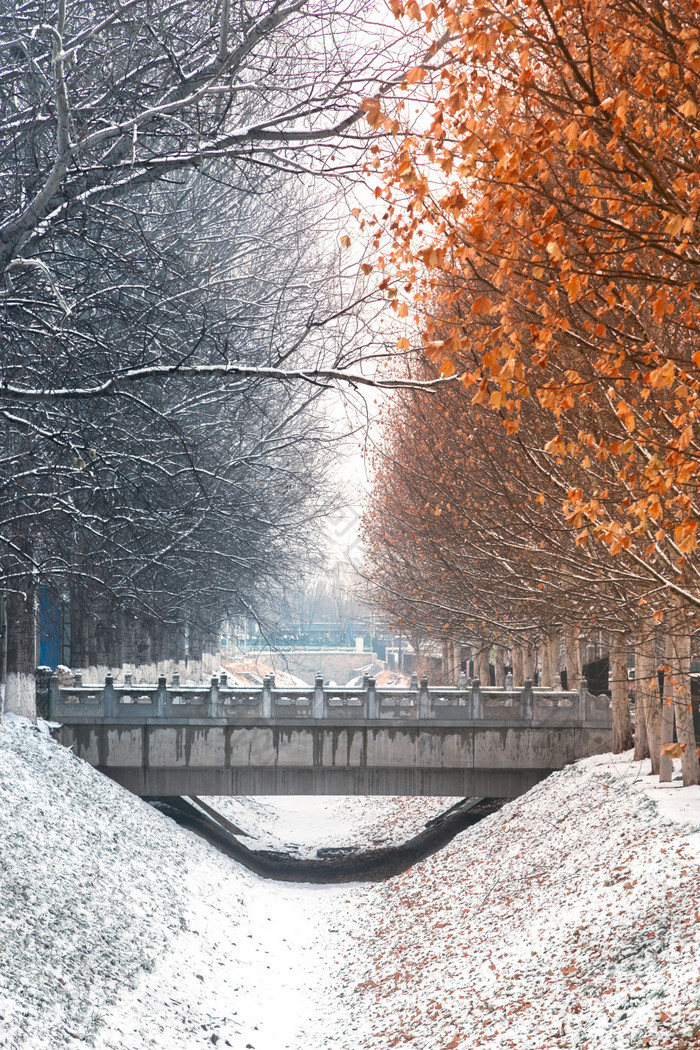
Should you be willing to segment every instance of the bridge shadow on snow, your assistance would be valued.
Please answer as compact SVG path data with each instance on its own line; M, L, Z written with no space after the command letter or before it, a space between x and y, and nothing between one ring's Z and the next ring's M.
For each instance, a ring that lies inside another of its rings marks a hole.
M180 825L194 832L259 876L280 881L308 883L335 883L381 881L402 873L445 846L459 833L497 811L509 800L498 798L466 798L427 823L423 831L400 845L361 850L345 847L318 850L316 858L301 858L285 851L253 850L240 843L237 837L246 834L200 799L194 798L196 805L180 797L152 797L143 799Z

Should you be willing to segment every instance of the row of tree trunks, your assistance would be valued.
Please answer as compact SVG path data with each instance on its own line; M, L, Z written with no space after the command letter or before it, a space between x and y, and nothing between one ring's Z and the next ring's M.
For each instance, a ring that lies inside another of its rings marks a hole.
M636 709L635 731L633 735L629 695L628 655L631 641L626 633L611 634L609 645L613 753L620 753L634 747L635 759L651 758L652 774L659 775L662 782L671 780L674 757L680 757L684 784L700 783L700 767L693 721L690 680L691 634L687 615L682 608L678 608L672 631L666 638L664 695L659 691L659 662L656 646L657 627L652 617L642 623L634 645L635 661ZM577 628L568 627L562 636L554 629L542 635L539 648L542 667L541 685L557 689L560 684L561 641L569 688L576 688L583 672L583 645ZM484 685L490 683L489 654L493 650L496 686L505 687L506 646L498 642L491 646L487 639L481 638L474 659L474 672ZM531 644L513 645L510 650L514 685L519 688L527 678L534 680L537 651ZM459 674L458 647L445 639L446 677L456 683Z
M535 680L539 652L541 663L540 684L547 688L561 688L561 637L558 631L552 631L541 637L539 649L531 643L514 644L509 647L499 642L492 645L484 637L477 641L478 648L473 657L475 674L484 686L490 683L489 656L493 653L495 685L504 689L509 656L515 686L522 686L525 680ZM449 639L442 638L442 672L444 681L456 684L463 664L471 658L471 650L463 648ZM569 688L576 688L582 675L582 647L576 631L571 629L564 639L565 664ZM466 652L466 660L462 659Z
M635 758L650 757L652 773L658 775L661 782L671 782L673 769L673 757L680 757L684 785L700 783L700 766L698 762L697 743L693 722L690 676L691 643L690 628L685 610L679 607L673 629L665 638L663 696L659 686L659 662L656 649L655 625L651 619L644 622L635 650L636 720L635 731Z
M159 623L155 618L121 611L111 606L107 600L86 601L80 590L72 589L70 606L70 664L72 669L86 672L93 678L112 672L116 674L124 667L133 670L150 668L153 674L166 673L167 666L184 670L188 653L187 628L184 620L172 625ZM18 587L7 595L4 605L5 631L4 636L2 710L34 719L36 715L36 689L35 672L38 662L38 584L29 576L22 587ZM196 679L217 669L218 635L190 625L188 670Z
M452 684L458 683L463 668L473 657L474 665L474 675L480 679L482 685L490 685L490 667L489 658L492 646L485 639L481 639L478 644L479 648L473 656L471 647L463 647L447 638L442 640L442 671L444 680ZM494 662L495 685L500 688L505 688L507 648L503 643L498 643L493 646Z

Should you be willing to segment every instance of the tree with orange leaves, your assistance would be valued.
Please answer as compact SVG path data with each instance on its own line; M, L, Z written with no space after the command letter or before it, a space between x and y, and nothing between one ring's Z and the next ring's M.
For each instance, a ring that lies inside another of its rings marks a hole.
M700 179L697 75L700 70L700 2L642 0L481 2L468 6L448 1L422 8L395 3L395 12L424 22L427 36L452 33L446 57L436 72L423 67L406 77L414 95L421 92L431 118L397 133L403 112L375 106L367 115L375 127L383 124L396 136L395 147L376 159L387 209L374 220L391 235L393 276L413 292L411 301L394 302L399 314L412 310L422 327L428 356L448 375L458 370L474 401L497 410L511 435L522 425L523 406L535 398L555 428L543 450L571 466L577 479L561 496L564 519L582 546L601 544L644 576L649 613L700 607L700 565L694 555L699 524L700 442L694 434L700 412L700 351L697 347Z
M618 634L622 623L633 624L636 613L636 600L646 583L633 566L612 558L604 547L585 549L576 543L575 531L559 519L561 472L554 457L536 446L542 435L542 420L526 409L518 436L508 437L496 415L472 404L464 388L440 393L428 403L408 393L394 403L386 421L386 439L376 477L374 497L364 522L376 603L389 612L396 623L433 632L457 644L467 641L478 654L494 644L512 649L517 677L518 649L541 645L546 684L555 685L558 668L560 635L566 639L566 663L570 681L576 683L581 673L578 637L606 627ZM617 750L630 746L626 664L623 680L614 683ZM548 669L545 658L551 649L556 666Z
M457 645L468 643L478 653L500 645L512 649L516 669L518 648L526 643L554 641L558 660L560 634L565 638L566 664L571 682L581 673L575 657L576 641L602 629L609 640L612 666L613 748L619 752L630 746L627 659L631 638L635 640L637 680L637 757L643 758L648 747L656 773L664 743L681 760L686 784L698 776L689 689L690 630L682 612L666 599L669 638L665 660L658 652L659 631L652 617L639 608L639 600L659 605L663 595L649 593L649 583L624 552L613 557L604 545L578 544L575 530L560 520L559 488L570 481L571 464L541 450L547 418L533 401L524 408L518 435L508 436L494 413L471 403L466 391L444 389L429 402L407 392L392 405L385 421L386 438L376 470L374 497L364 519L374 603L410 633L426 631ZM666 706L661 709L657 678L660 664L666 670ZM675 718L677 743L671 744Z
M638 557L648 573L692 604L700 604L700 578L686 557L696 549L699 512L694 493L700 471L700 445L693 432L700 413L700 351L693 345L700 307L696 286L700 261L696 223L700 201L700 130L694 86L700 69L700 8L697 2L652 3L628 0L550 5L546 0L486 1L467 7L457 3L429 4L419 12L429 34L438 35L445 26L454 34L447 62L435 77L407 76L413 92L423 90L432 115L422 132L407 127L391 155L378 161L385 179L386 223L393 242L392 262L398 275L415 284L412 306L422 322L429 355L449 374L459 354L470 361L461 378L475 388L474 399L505 411L507 428L516 430L521 402L534 394L564 430L573 407L609 402L620 423L610 437L584 426L552 447L582 462L615 456L630 491L627 504L612 514L595 489L571 489L567 510L572 520L615 552L632 549L632 535L646 537ZM396 131L397 114L385 114L376 104L368 117ZM442 314L439 328L426 312L438 302ZM466 337L461 322L465 311L474 323Z

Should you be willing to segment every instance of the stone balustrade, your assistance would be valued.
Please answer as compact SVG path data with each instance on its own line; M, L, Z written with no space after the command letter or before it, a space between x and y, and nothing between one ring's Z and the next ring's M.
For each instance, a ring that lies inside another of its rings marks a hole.
M317 676L313 687L278 687L273 676L267 676L260 688L229 685L225 671L213 678L208 686L181 685L176 674L169 684L163 676L156 685L139 685L127 673L123 684L117 685L109 674L102 685L83 685L81 675L75 675L73 686L60 686L58 676L51 677L49 688L50 719L76 724L101 722L120 723L186 724L190 723L241 724L267 722L273 725L322 720L330 724L403 723L419 722L524 726L579 726L609 728L611 721L609 697L589 694L586 681L582 679L576 691L535 688L529 680L521 687L494 688L482 686L478 678L467 684L464 678L457 687L429 686L427 679L413 676L410 688L378 687L372 677L366 678L363 688L324 686L322 675Z

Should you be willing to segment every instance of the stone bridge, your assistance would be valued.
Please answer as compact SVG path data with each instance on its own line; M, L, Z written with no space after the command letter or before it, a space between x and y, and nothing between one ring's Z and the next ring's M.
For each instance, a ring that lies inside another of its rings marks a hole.
M151 796L206 795L355 794L435 795L512 797L522 793L551 772L579 758L611 749L611 716L608 696L591 696L584 679L576 692L533 688L529 681L517 688L482 687L477 678L456 688L431 687L413 678L410 689L378 688L370 677L363 688L324 687L321 675L312 688L279 688L269 676L260 688L231 687L224 673L206 686L185 686L161 678L157 686L133 684L129 675L119 687L109 675L103 685L83 685L79 675L72 686L60 687L56 675L50 681L50 718L61 723L60 740L80 757L136 794Z

